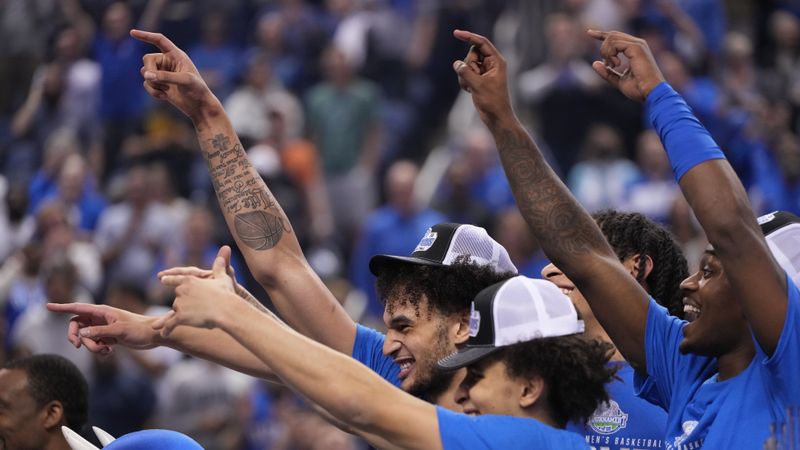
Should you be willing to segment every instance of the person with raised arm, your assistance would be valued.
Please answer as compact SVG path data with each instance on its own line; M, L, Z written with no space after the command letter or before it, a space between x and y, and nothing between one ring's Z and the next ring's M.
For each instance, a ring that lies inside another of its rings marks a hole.
M301 250L288 219L262 179L251 165L219 101L210 90L186 54L162 34L131 30L132 37L156 46L160 52L145 55L141 72L147 92L154 97L168 102L192 119L224 217L254 277L264 287L282 318L297 331L325 345L357 359L395 385L424 399L458 409L452 398L465 371L446 373L436 369L436 361L454 350L468 339L469 303L481 289L512 276L517 272L506 251L481 228L464 224L432 224L410 256L377 255L370 262L370 271L376 275L380 296L385 305L384 320L389 330L386 335L355 323L310 267ZM218 331L181 327L166 339L155 334L149 325L153 319L99 305L51 305L51 311L76 314L68 337L76 346L84 345L92 351L109 352L114 342L138 348L166 345L259 377L271 377L271 370L243 347ZM200 273L192 268L162 272L161 279L166 284L186 271Z
M479 292L472 303L468 339L463 348L438 361L441 370L467 369L468 374L457 390L456 400L466 414L459 414L431 404L398 389L353 359L300 335L267 312L258 311L229 290L231 281L225 273L225 261L218 257L213 266L214 278L180 277L172 310L152 325L165 336L180 327L191 326L218 329L228 334L272 368L286 384L316 404L355 433L382 449L587 449L583 437L562 429L569 420L584 420L607 396L604 385L612 379L614 370L605 366L613 351L610 344L586 338L583 334L583 324L570 300L552 283L519 276L494 284Z
M496 139L498 150L521 212L552 262L581 290L604 329L637 372L636 383L640 395L670 411L664 436L665 449L722 448L762 448L772 427L780 429L787 419L787 408L797 407L799 400L800 347L791 344L800 341L800 315L797 290L800 219L783 213L762 217L762 229L753 215L744 190L717 145L677 93L665 83L644 40L616 32L588 32L602 43L602 61L593 62L595 71L629 98L647 103L651 119L667 151L680 186L711 242L697 271L681 283L685 293L684 308L692 323L669 316L626 272L592 220L549 167L531 138L518 121L509 103L504 59L485 37L457 30L455 36L474 45L466 60L453 63L462 87L471 93L477 111ZM629 62L628 68L620 67L622 53Z

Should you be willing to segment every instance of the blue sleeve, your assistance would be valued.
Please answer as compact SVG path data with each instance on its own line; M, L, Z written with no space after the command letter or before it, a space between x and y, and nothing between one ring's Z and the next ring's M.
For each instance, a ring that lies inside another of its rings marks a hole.
M385 339L384 335L370 328L357 324L356 336L352 352L352 357L365 365L382 377L394 385L399 387L401 382L398 377L401 368L395 363L393 359L383 354L383 347Z
M553 449L566 450L587 448L583 437L575 433L553 428L543 424L533 419L507 416L495 416L489 415L473 417L453 412L437 406L437 416L441 441L443 450L459 450L463 449L476 450L504 450L518 448Z
M800 291L787 273L787 286L788 290L787 299L787 312L784 324L777 347L771 357L764 359L764 364L773 377L774 383L785 404L796 406L800 405L800 383L798 383L798 374L800 374L800 328ZM759 348L759 353L763 352Z
M683 322L675 317L669 315L666 309L659 305L651 297L649 306L645 334L645 349L647 374L636 372L634 379L634 386L636 394L648 401L668 410L675 380L679 353L678 348L682 339Z
M672 166L675 178L678 182L684 174L697 165L709 160L718 159L725 159L724 154L703 125L699 121L685 101L668 83L662 82L649 93L646 102L650 120L658 134L665 148Z

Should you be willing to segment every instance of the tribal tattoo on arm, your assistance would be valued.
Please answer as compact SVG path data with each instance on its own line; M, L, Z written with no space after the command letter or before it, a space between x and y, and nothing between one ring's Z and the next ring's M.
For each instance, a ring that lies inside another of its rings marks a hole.
M518 122L508 125L496 125L492 130L504 169L513 191L520 211L544 249L549 258L560 265L575 264L575 256L583 256L591 252L607 248L606 241L590 216L581 206L547 163L533 140Z
M232 230L240 242L254 250L268 250L274 248L280 241L284 232L291 234L292 230L287 218L261 178L250 163L241 144L235 136L231 138L225 134L219 133L210 138L200 138L201 148L208 164L209 173L221 208L227 220L232 223Z

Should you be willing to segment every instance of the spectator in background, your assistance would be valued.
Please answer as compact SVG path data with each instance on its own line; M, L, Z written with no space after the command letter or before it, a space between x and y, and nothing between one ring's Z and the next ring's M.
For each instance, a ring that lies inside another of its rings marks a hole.
M55 201L62 203L66 210L69 222L75 227L77 231L87 236L94 231L101 215L106 206L106 202L102 195L97 191L96 182L86 163L85 159L79 154L71 154L65 160L59 171L56 191L43 199L43 204Z
M207 450L225 450L237 447L240 443L246 419L238 406L243 402L252 386L253 380L245 375L201 359L189 358L171 365L165 375L158 392L159 403L156 421L158 427L182 432L191 436Z
M102 254L103 263L106 270L106 280L110 282L120 279L132 280L145 285L156 272L156 263L168 246L176 242L179 229L175 227L172 216L167 208L151 199L148 188L148 172L146 166L136 165L130 168L126 175L125 200L106 209L103 213L94 236L95 244Z
M58 201L51 201L43 205L38 212L36 217L37 229L37 239L43 243L43 253L50 258L64 255L75 267L77 272L79 285L93 294L100 294L101 285L103 281L103 268L99 251L91 241L86 240L80 231L69 219L69 211L66 205Z
M2 312L2 322L4 322L4 350L8 355L13 351L12 344L12 336L17 320L24 314L27 309L43 305L47 301L44 285L40 276L42 261L42 245L36 241L32 241L22 248L18 254L11 258L7 259L0 269L2 275L0 283L0 305Z
M44 156L42 164L29 181L28 190L28 212L33 212L39 209L42 201L55 195L58 189L57 184L58 174L68 157L79 152L78 142L74 132L67 128L61 128L48 135L44 148Z
M646 130L641 133L637 142L636 159L639 171L638 176L627 188L625 205L623 209L642 213L651 219L663 224L668 223L670 212L676 196L680 195L679 188L673 177L671 167L658 135L652 130Z
M379 301L375 287L375 278L369 270L369 261L374 256L383 254L400 255L411 254L419 240L419 236L435 224L448 221L441 213L415 205L414 188L418 174L418 167L410 161L402 160L395 163L388 169L385 182L387 201L385 205L371 214L366 220L354 250L350 268L351 278L353 285L368 295L368 314L374 317L383 317L384 305Z
M27 357L6 363L0 370L0 402L3 406L3 413L0 417L0 442L4 449L30 449L67 450L71 449L60 430L63 425L79 433L87 420L87 405L88 389L87 382L76 367L72 363L60 356L51 354Z
M242 85L235 89L232 94L225 99L224 106L229 115L234 127L244 146L248 149L251 144L267 138L270 133L271 122L268 117L270 105L278 101L285 116L287 137L294 138L299 136L303 127L303 114L302 107L298 100L282 86L279 80L274 79L268 54L260 50L250 54L246 62Z
M87 379L91 380L92 368L92 355L78 349L63 340L63 335L67 332L71 318L65 315L55 315L48 312L43 303L29 306L19 318L11 333L11 347L15 355L23 355L49 353L54 353L63 356L71 361L84 375ZM79 287L76 267L65 257L61 256L49 259L43 266L42 275L46 299L51 302L63 303L75 301L85 303L92 303L92 299L88 291Z
M103 181L107 180L110 174L117 169L119 150L124 139L141 127L141 120L149 101L141 90L140 76L138 72L143 55L148 51L147 46L131 38L128 33L134 22L133 13L128 3L121 1L116 1L108 5L103 14L101 30L95 32L92 20L81 20L81 33L85 36L93 36L93 57L101 66L100 101L99 115L104 127L104 142ZM144 10L136 25L138 29L154 30L157 26L162 9L167 0L147 0Z
M5 236L0 242L0 263L26 245L34 235L35 229L35 222L33 218L26 214L28 204L27 187L22 184L15 184L9 185L4 177L0 176L0 220L0 236Z
M325 71L325 81L312 88L306 99L307 117L310 136L319 150L330 197L330 201L336 229L347 243L354 235L375 204L373 185L379 156L380 127L377 119L381 96L374 84L356 77L349 63L338 49L330 47L324 53L322 61Z
M622 140L617 130L605 124L595 124L590 129L586 137L581 157L581 161L572 168L567 177L567 184L577 199L587 210L592 212L608 208L619 209L624 207L626 190L635 180L637 176L637 168L631 161L625 158Z
M557 150L555 154L558 165L563 171L568 171L577 159L583 131L587 129L593 118L591 108L586 108L587 104L592 104L592 90L596 90L601 85L585 58L589 45L582 33L582 28L574 17L561 13L554 13L547 16L545 28L545 41L547 45L547 58L543 63L532 69L520 74L518 88L521 97L531 110L540 123L542 137L549 147Z
M534 278L539 278L542 271L549 263L539 244L530 232L528 227L519 211L515 206L501 212L496 216L492 234L503 247L507 249L512 262L517 267L519 274Z
M227 25L229 18L223 11L207 11L201 21L201 27L200 42L196 44L187 51L201 75L218 98L226 98L233 89L234 83L240 72L240 50L229 41Z

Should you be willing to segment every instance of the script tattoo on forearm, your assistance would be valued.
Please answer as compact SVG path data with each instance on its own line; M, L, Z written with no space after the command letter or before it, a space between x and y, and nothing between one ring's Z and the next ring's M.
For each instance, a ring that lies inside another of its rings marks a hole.
M266 250L276 247L284 232L292 232L288 220L260 177L252 167L241 144L237 141L233 142L229 137L223 134L217 134L212 138L201 142L211 178L220 206L228 219L233 221L233 231L242 243L255 250Z
M571 256L582 255L605 245L605 240L593 221L546 162L533 140L522 128L495 130L495 135L498 151L521 213L540 242L547 255L552 259L564 259L569 260Z

